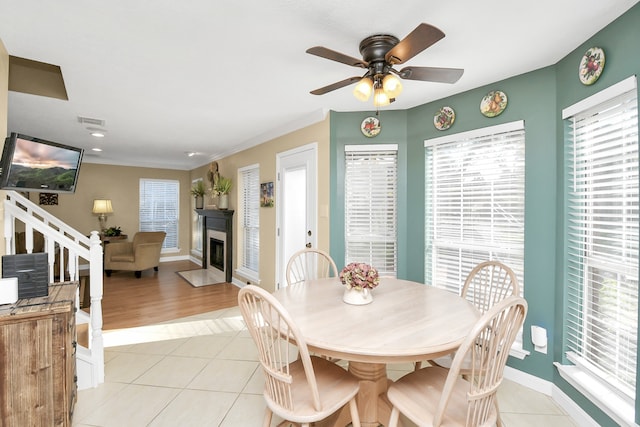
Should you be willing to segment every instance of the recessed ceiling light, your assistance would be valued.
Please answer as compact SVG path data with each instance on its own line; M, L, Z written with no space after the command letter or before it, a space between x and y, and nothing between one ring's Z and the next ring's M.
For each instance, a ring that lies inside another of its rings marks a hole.
M200 153L194 152L185 152L185 153L188 157L192 157Z
M105 137L105 136L107 132L106 130L100 127L94 127L90 126L86 128L90 133L92 136L100 138Z
M104 151L100 148L99 148L95 147L97 148L92 148L92 151L99 152L100 152Z

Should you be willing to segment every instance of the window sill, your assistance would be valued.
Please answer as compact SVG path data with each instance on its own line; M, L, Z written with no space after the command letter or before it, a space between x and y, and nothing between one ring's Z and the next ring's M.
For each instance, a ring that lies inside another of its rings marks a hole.
M509 355L518 359L523 360L525 357L530 355L530 352L526 350L520 346L513 346L510 350Z
M246 279L257 285L261 283L260 282L259 274L255 271L243 268L240 268L235 270L236 274L243 276Z
M180 251L180 249L178 248L165 248L161 250L161 254L174 253L179 253Z
M564 365L557 362L553 362L562 378L564 379L616 422L622 425L627 425L631 426L636 425L634 421L634 408L632 404L628 402L617 394L606 384L600 381L586 371L577 366L571 365Z

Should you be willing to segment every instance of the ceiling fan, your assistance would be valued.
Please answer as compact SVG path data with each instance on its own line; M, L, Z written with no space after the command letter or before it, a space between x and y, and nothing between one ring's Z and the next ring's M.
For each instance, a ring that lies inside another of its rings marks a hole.
M454 68L425 67L407 66L398 71L393 66L404 63L446 36L436 27L422 22L408 35L402 41L393 35L383 34L371 35L360 42L359 49L363 59L358 59L321 46L310 47L306 52L317 56L367 70L363 76L354 76L311 91L315 95L322 95L332 91L358 82L354 90L354 96L361 101L367 101L373 92L374 98L374 105L378 107L390 104L401 93L402 85L397 76L403 79L447 83L456 83L462 75L465 70Z

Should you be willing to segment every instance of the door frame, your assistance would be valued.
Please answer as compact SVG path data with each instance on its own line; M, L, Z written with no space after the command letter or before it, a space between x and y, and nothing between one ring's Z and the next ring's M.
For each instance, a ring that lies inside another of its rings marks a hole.
M306 221L308 229L312 232L311 236L308 236L307 240L313 247L317 247L318 213L318 142L313 142L282 152L276 154L276 257L275 280L275 290L281 288L285 279L286 261L283 254L284 249L282 240L283 234L282 230L284 198L284 190L281 179L283 170L283 163L287 157L303 154L309 156L299 165L307 167L307 216Z

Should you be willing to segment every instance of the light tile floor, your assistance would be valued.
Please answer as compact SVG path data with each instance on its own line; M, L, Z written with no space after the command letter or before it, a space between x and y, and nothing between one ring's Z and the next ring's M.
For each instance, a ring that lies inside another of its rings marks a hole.
M265 406L262 395L262 375L259 369L254 344L244 326L239 310L235 307L152 326L105 332L105 383L96 388L79 391L73 419L73 426L127 427L148 426L211 426L230 427L261 426ZM578 426L547 396L533 391L507 380L498 393L504 423L509 427L573 427ZM409 364L388 366L389 376L395 380L413 367ZM274 417L273 425L280 421Z

